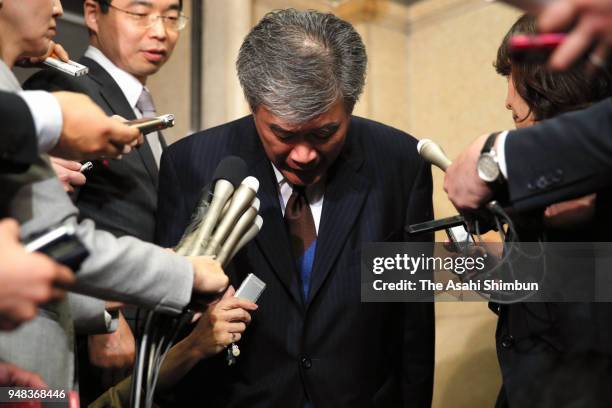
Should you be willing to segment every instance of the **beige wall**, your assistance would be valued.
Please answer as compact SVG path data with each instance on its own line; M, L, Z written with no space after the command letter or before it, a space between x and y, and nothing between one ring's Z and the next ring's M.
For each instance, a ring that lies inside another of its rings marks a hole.
M409 2L410 6L384 0L352 0L336 2L341 7L333 8L330 1L296 0L203 0L205 4L203 122L205 129L249 113L236 77L234 64L240 44L251 26L269 10L283 7L310 8L333 11L352 22L363 37L370 57L366 90L354 113L395 126L419 138L430 138L438 141L453 159L471 139L485 132L512 127L511 117L504 107L506 81L494 73L492 65L499 42L519 13L505 6L486 3L481 0L425 0ZM436 308L437 315L436 370L434 407L492 407L500 382L493 341L496 318L483 303L437 303ZM188 132L189 92L189 33L186 29L171 62L151 83L160 112L176 112L179 125L169 133L173 141ZM442 191L443 174L434 168L434 203L437 218L456 213Z
M147 85L155 99L156 107L158 114L172 113L176 115L175 128L164 130L164 134L169 144L189 134L189 123L191 90L190 85L191 27L189 23L186 28L180 32L180 36L172 56L157 74L150 77ZM184 10L189 14L192 0L184 0Z

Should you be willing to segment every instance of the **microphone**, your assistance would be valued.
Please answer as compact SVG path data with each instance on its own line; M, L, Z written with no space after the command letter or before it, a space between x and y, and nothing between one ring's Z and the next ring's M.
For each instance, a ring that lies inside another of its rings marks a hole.
M472 230L471 225L461 214L456 216L435 220L425 222L406 226L405 230L411 234L429 232L444 229L450 229L461 228L461 224L467 230ZM417 145L417 151L421 157L430 163L436 166L445 172L452 162L446 155L442 148L436 143L429 139L421 139ZM479 216L474 218L479 220L484 230L494 229L488 219L483 219L483 213ZM486 204L485 208L494 213L499 212L500 208L496 200ZM490 218L490 213L484 216Z
M217 260L222 266L226 264L235 247L243 236L249 229L257 216L260 205L259 200L255 198L253 205L246 210L238 220L223 244L216 257Z
M179 242L174 248L176 253L183 256L189 256L194 245L197 229L201 226L202 221L206 214L212 197L210 191L210 185L206 185L201 191L200 197L195 208L192 213L190 221L183 234Z
M254 177L250 176L245 179L236 190L232 198L230 206L225 215L218 224L204 251L204 255L216 255L224 241L230 233L232 229L240 217L251 205L256 195L259 185L259 181ZM217 211L221 212L225 201Z
M247 164L241 158L234 156L228 156L220 162L215 171L212 182L213 188L206 187L202 190L202 194L198 203L192 215L192 219L176 249L178 254L190 256L199 254L210 238L211 234L219 219L223 208L236 188L244 178L248 176Z
M258 234L262 227L263 223L263 219L261 216L257 215L256 219L245 234L244 234L235 247L230 256L229 259L233 259L237 252L241 249Z
M124 123L129 126L138 128L143 135L153 132L166 129L175 126L175 116L172 114L167 114L156 117L137 119L130 121Z
M436 166L445 172L446 170L452 163L440 146L436 143L429 139L421 139L417 145L417 150L420 156L424 158L428 162Z

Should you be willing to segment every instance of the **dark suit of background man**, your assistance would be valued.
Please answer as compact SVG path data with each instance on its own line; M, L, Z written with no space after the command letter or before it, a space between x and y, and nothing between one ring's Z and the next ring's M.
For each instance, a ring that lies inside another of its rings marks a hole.
M124 0L87 0L84 4L85 21L90 32L90 45L79 62L90 68L88 76L75 78L53 70L42 71L28 80L27 86L31 88L53 90L69 90L88 94L108 115L119 115L129 120L144 116L155 116L155 110L149 93L145 85L149 76L155 74L170 57L178 39L180 29L184 27L185 18L182 14L182 0L150 0L139 2ZM87 183L77 191L76 202L82 217L95 220L98 227L119 236L130 235L149 242L153 242L157 199L158 166L162 150L166 145L161 133L153 133L146 136L144 145L119 160L96 161L92 171L87 174ZM113 380L118 380L131 365L134 349L129 327L122 320L118 334L89 336L89 352L95 366L101 362L111 368L116 367ZM122 345L112 352L104 350L117 342ZM81 376L81 385L86 384ZM112 355L119 355L112 361Z
M244 158L252 175L259 179L263 227L257 238L239 253L228 270L235 286L252 271L267 284L252 322L239 343L241 354L236 365L228 368L222 353L194 370L177 395L186 399L178 406L318 408L331 407L425 407L431 405L434 358L434 317L432 304L362 303L360 299L360 256L363 243L381 241L402 241L404 224L432 219L432 183L430 169L416 154L416 139L396 129L350 115L364 85L367 58L362 40L351 25L330 14L282 10L266 15L244 40L237 62L238 74L253 115L188 137L166 150L161 164L157 240L167 246L177 244L203 187L210 182L218 162L228 154ZM302 233L295 232L296 220L301 220Z

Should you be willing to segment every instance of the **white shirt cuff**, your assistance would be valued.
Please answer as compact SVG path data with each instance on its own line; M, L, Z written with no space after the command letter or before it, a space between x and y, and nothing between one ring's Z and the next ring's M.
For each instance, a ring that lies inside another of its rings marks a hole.
M38 142L39 153L45 153L52 149L58 143L63 125L63 118L61 108L57 100L51 93L44 91L23 91L19 93L28 106L34 120Z
M507 168L507 164L505 156L505 145L506 139L509 133L510 132L506 130L498 135L498 141L496 141L497 148L496 149L496 153L500 170L506 181L508 177Z

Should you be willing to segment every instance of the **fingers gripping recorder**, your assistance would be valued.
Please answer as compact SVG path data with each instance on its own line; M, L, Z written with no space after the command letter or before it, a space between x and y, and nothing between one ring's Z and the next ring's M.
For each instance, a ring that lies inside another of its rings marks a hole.
M209 255L216 258L222 266L226 266L239 249L256 236L262 225L262 218L257 214L260 205L256 195L259 185L258 179L249 176L246 164L241 158L230 156L222 160L216 169L210 185L204 188L192 214L191 220L175 250L179 255L190 256ZM188 309L178 318L165 316L151 312L146 316L145 333L141 339L132 387L132 406L140 407L143 379L146 379L144 390L145 407L152 406L155 386L163 358L173 343L182 327L192 320L193 314ZM265 287L264 283L251 274L243 283L235 295L251 300L255 302ZM237 345L233 344L228 350L227 360L233 363L240 352Z
M209 255L215 257L221 265L226 266L237 252L258 234L263 224L263 219L258 214L260 203L256 196L259 185L259 181L255 178L247 175L247 167L243 160L237 157L230 156L221 161L215 172L211 188L204 188L201 198L192 215L191 221L175 250L180 254L189 256L198 255ZM245 297L255 302L265 287L265 283L251 273L244 281L234 296ZM226 359L229 365L235 364L240 351L237 344L233 343L227 350Z

